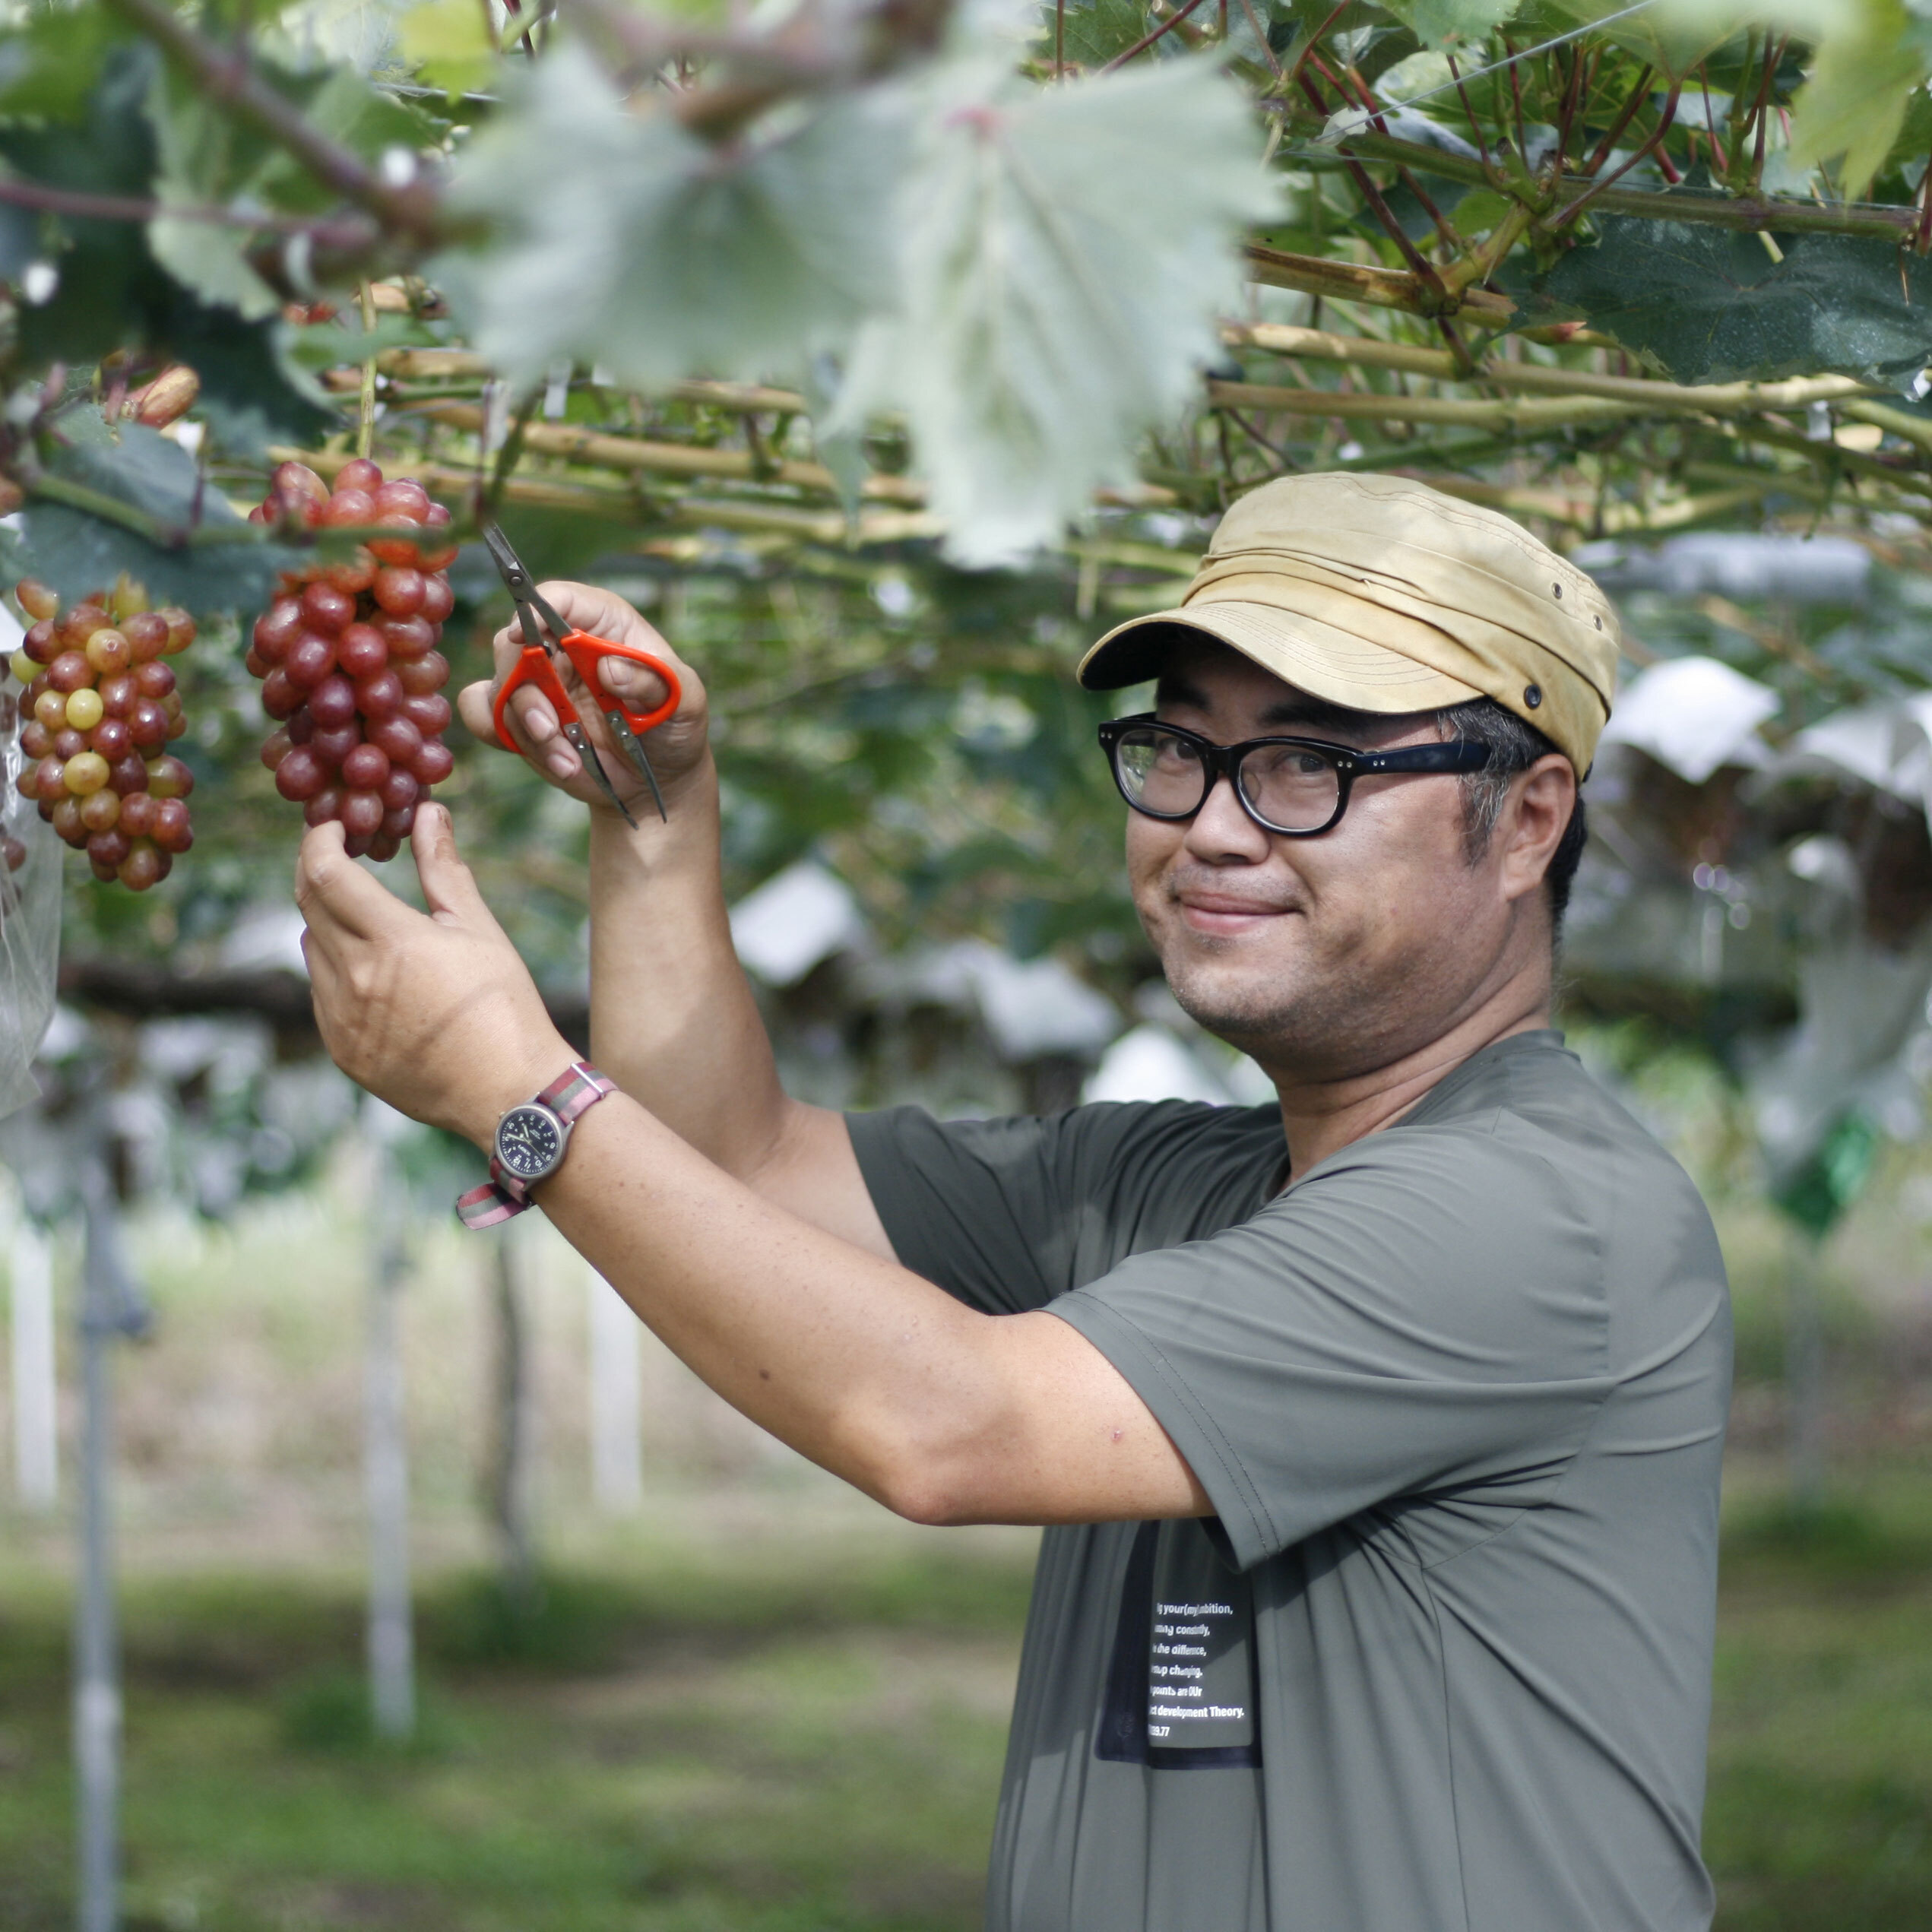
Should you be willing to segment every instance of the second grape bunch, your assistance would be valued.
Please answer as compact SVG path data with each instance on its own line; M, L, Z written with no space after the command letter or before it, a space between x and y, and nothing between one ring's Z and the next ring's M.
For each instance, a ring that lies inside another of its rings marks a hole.
M268 500L253 514L257 521L296 520L312 527L394 528L396 536L373 537L347 560L317 562L283 579L282 594L254 626L247 668L261 679L264 711L282 726L265 742L261 755L283 797L302 805L310 826L340 819L350 855L392 858L413 827L417 801L453 770L453 757L442 739L453 714L442 691L451 668L435 647L454 601L445 571L456 550L441 534L450 516L413 480L385 481L377 464L358 458L338 471L333 490L311 467L289 461L274 472Z

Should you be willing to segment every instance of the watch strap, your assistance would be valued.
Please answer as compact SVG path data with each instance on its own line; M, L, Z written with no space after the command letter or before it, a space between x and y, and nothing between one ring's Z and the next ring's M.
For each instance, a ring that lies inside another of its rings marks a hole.
M529 1184L504 1168L493 1151L489 1180L460 1196L455 1205L458 1218L467 1228L479 1230L496 1225L525 1211L530 1205ZM535 1102L556 1114L565 1129L566 1144L569 1128L592 1104L617 1089L615 1083L587 1062L576 1062L535 1097Z

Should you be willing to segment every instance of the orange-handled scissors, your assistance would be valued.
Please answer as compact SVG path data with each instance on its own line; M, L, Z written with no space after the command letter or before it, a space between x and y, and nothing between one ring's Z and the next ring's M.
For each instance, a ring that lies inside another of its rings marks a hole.
M519 751L505 725L505 708L514 690L531 684L550 703L564 735L601 789L629 824L635 825L584 733L578 713L564 690L552 660L560 648L593 698L620 750L649 786L662 819L668 820L661 793L640 737L673 714L681 702L681 683L673 668L663 659L643 648L594 635L565 623L537 591L528 572L498 527L485 524L481 533L515 603L526 645L498 694L493 711L497 736L506 750ZM613 656L641 666L662 679L667 693L658 705L648 712L636 712L604 689L597 673L600 662ZM553 645L543 633L546 626L556 641Z

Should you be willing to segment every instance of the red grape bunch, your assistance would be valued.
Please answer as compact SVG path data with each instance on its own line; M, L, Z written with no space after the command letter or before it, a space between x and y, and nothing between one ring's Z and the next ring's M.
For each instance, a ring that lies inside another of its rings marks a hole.
M262 680L263 709L280 725L261 753L283 797L302 805L309 825L341 821L350 854L385 860L395 855L413 827L416 802L452 771L454 759L442 737L453 714L442 690L451 667L436 647L454 602L446 572L457 547L438 537L451 516L413 480L385 481L377 464L357 458L337 473L334 490L306 465L287 461L274 472L268 500L250 515L259 522L296 521L312 527L395 528L396 537L375 537L346 561L318 561L281 578L281 594L254 625L247 668Z
M123 575L111 592L96 592L63 612L55 591L31 578L17 584L14 598L30 625L11 667L24 686L21 745L25 760L19 787L68 844L86 850L96 879L144 892L167 876L174 857L193 843L187 798L194 783L189 768L165 747L187 729L173 669L163 660L185 649L197 635L193 617L178 607L151 610L147 591Z

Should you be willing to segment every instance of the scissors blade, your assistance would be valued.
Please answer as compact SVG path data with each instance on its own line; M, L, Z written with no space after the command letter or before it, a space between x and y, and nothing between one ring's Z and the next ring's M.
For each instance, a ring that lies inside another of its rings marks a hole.
M636 830L636 822L616 791L594 749L591 747L580 723L574 720L562 721L563 733L578 753L584 766L611 803L619 810L628 825Z
M603 714L616 742L637 772L648 784L662 821L668 823L668 815L654 772L643 746L621 710L613 708L605 710Z
M559 643L571 629L538 594L528 572L498 526L489 523L482 526L482 534L502 579L512 597L527 641L548 649L553 648L537 628L540 619Z

